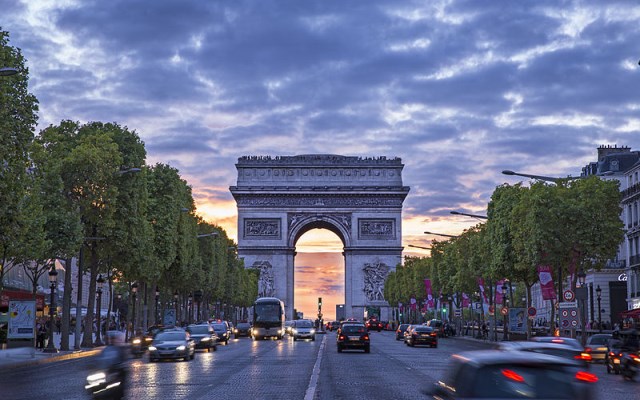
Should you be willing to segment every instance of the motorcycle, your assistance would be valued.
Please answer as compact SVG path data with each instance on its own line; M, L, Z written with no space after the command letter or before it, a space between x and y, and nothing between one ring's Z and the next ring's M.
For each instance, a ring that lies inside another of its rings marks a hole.
M623 376L625 380L633 380L637 374L640 367L640 357L637 352L629 352L624 354L621 360L621 368L620 372Z
M123 399L125 396L125 389L126 371L122 370L96 370L86 377L86 381L85 390L90 394L93 399Z
M605 364L607 369L607 373L609 374L613 373L617 375L620 374L621 366L621 360L624 354L619 348L611 348L608 352L605 360Z

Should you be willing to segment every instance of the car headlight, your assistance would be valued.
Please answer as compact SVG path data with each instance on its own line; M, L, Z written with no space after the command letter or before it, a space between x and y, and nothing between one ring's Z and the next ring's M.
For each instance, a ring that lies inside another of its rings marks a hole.
M176 349L176 350L181 351L185 350L186 348L186 346L182 345L180 347L179 345Z
M148 337L144 339L146 340L144 341L150 342L154 339L150 337Z
M279 334L283 334L283 330L281 329L280 329L276 332Z
M311 329L310 332L311 334L315 334L315 329Z
M201 339L202 342L211 340L211 338L207 337L205 337Z
M155 351L158 349L154 346L149 346L149 351Z
M97 372L99 373L92 374L87 377L87 385L85 385L85 389L90 389L96 386L98 386L106 382L106 374L103 372Z
M133 339L132 343L135 344L140 344L141 342L142 341L138 338L134 339Z
M234 329L234 333L238 333L238 330L236 329Z
M295 329L291 329L291 331L293 334L297 334L297 330Z

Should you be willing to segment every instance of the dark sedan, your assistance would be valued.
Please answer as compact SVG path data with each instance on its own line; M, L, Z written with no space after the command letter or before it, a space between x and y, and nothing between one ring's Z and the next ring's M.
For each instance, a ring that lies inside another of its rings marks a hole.
M434 348L438 347L438 334L433 328L425 326L419 325L412 329L409 335L405 339L405 343L409 346L414 347L412 346L424 344Z
M367 328L361 323L357 324L353 323L343 324L339 334L337 336L337 351L341 352L346 349L361 349L366 353L370 353L370 340Z
M503 399L528 398L543 399L575 399L588 400L593 399L595 391L594 385L598 380L597 376L582 369L580 364L568 359L542 354L519 351L501 351L491 350L461 353L452 357L449 370L444 379L438 382L430 393L434 399L476 399L480 398Z
M404 338L404 334L407 329L410 325L411 324L400 324L396 330L396 340L403 340Z
M508 351L524 351L551 355L575 361L581 364L583 368L588 369L591 358L589 354L574 347L562 343L546 342L518 341L512 342L503 342L498 345L498 349Z
M210 352L211 350L216 351L218 343L217 342L218 337L213 328L208 324L198 324L196 325L190 325L187 327L187 331L190 335L192 340L194 340L196 349L204 349Z
M224 322L218 322L211 324L216 333L218 337L218 342L223 342L227 345L230 338L230 329L227 323L223 321Z
M236 338L243 337L250 337L251 333L251 324L246 322L239 322L234 329L234 337Z

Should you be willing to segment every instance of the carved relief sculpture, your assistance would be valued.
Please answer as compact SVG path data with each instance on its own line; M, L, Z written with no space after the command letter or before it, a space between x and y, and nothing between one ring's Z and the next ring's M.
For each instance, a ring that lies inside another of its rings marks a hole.
M267 261L256 261L251 267L260 271L258 286L258 297L275 297L275 292L274 277L272 265Z
M280 219L244 219L244 236L254 238L280 238Z
M371 302L380 301L384 301L384 283L390 269L390 267L379 261L372 263L365 263L363 268L364 274L364 291L367 299Z

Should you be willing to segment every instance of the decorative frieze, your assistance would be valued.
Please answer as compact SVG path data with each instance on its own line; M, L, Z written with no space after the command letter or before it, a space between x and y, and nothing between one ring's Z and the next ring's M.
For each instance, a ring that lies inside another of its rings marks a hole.
M395 219L358 219L358 233L360 239L395 239Z
M366 196L337 196L333 197L329 196L289 196L285 195L279 196L236 196L236 202L239 207L297 207L332 208L336 207L340 208L375 207L387 207L398 208L402 207L403 202L405 195L398 196L382 196L378 195Z
M351 213L288 213L288 231L291 232L294 227L300 223L304 223L310 220L317 220L321 219L323 220L328 219L334 221L340 225L346 232L351 232Z
M244 225L243 228L244 238L251 239L281 239L281 220L277 218L262 218L258 219L248 218L243 220Z
M372 263L365 263L363 268L364 274L364 288L363 288L366 297L369 302L373 302L384 301L384 284L390 269L390 267L384 263L379 261Z

